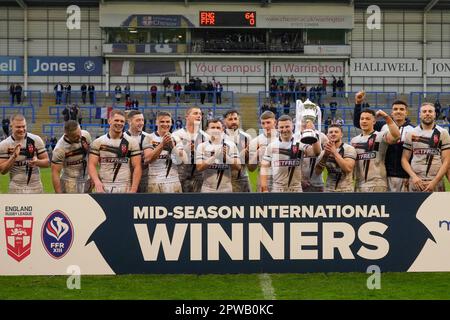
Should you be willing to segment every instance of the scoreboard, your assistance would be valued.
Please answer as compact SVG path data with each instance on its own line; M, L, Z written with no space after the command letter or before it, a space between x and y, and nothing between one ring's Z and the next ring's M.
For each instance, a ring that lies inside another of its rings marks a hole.
M235 12L229 11L199 11L199 26L202 27L256 27L256 11L239 11Z

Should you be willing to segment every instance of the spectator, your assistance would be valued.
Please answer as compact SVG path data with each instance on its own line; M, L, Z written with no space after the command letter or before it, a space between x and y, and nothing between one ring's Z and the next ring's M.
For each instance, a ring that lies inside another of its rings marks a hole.
M70 109L70 120L73 120L78 121L78 113L79 109L77 105L75 104L73 104Z
M201 104L204 104L206 96L206 85L202 84L204 85L201 85L200 90L200 100Z
M86 103L87 87L86 84L83 83L80 88L81 91L82 101L83 104L87 104Z
M177 81L174 85L173 87L175 98L176 103L178 104L180 101L180 97L182 88L181 84Z
M264 112L269 110L269 108L268 101L266 100L264 100L263 105L262 104L260 114L262 114Z
M183 123L181 117L179 116L175 123L176 127L175 129L178 130L178 129L182 129L183 125Z
M167 92L165 91L169 90L170 85L171 87L171 82L169 78L166 76L163 81L164 92Z
M131 110L132 106L132 102L130 97L128 97L125 102L125 110L127 111Z
M337 106L337 102L335 101L333 101L329 103L331 115L332 120L334 120L336 118Z
M21 85L17 83L15 88L15 92L17 104L21 104L22 102L22 92L23 90Z
M281 75L280 78L279 78L277 83L278 89L278 90L282 92L282 90L283 92L285 88L284 87L285 83L284 85L284 79Z
M322 99L323 87L320 85L319 84L316 88L316 96L317 102L316 102L319 106L322 102Z
M332 97L336 97L336 96L337 80L336 79L334 75L331 77L333 78L332 85L333 94Z
M316 99L316 88L313 86L312 86L309 91L309 99L310 101L315 103Z
M326 77L320 77L322 90L323 95L326 95L327 93L327 81Z
M130 85L127 83L124 89L125 97L126 101L129 96L130 98L131 92Z
M8 117L2 120L2 127L6 137L10 136L9 135L10 125L10 121Z
M213 99L214 91L214 87L212 83L210 82L208 82L207 86L206 84L206 88L208 99L208 103L212 103Z
M339 97L343 97L344 95L344 90L345 84L341 77L340 76L338 82L337 80L338 95Z
M153 131L156 131L155 124L156 115L154 111L152 110L150 110L148 118L149 122L150 129Z
M208 111L207 120L212 120L214 117L213 112L209 107Z
M344 124L344 120L340 117L335 120L335 124L341 126L341 128Z
M270 111L276 115L278 118L278 112L277 108L272 101L270 102L269 111Z
M435 108L436 117L436 121L439 120L441 114L442 108L440 103L438 99L437 99L434 104ZM445 119L445 116L444 117Z
M55 104L57 105L61 104L63 91L64 89L63 85L59 82L55 85L54 89L55 93Z
M139 108L139 101L137 99L133 99L132 102L131 106L132 110L138 110Z
M216 85L216 104L221 104L222 102L222 98L223 86L219 80Z
M271 102L275 103L276 102L277 86L276 84L271 84L270 89L270 94Z
M170 100L172 95L172 92L170 90L170 85L166 87L164 87L165 92L164 90L164 93L167 100L167 104L169 105L170 104Z
M116 85L115 90L114 88L115 94L115 96L116 102L120 102L122 94L121 86L120 85Z
M95 86L91 84L88 87L89 96L89 100L91 105L95 105Z
M157 86L154 84L153 84L150 89L151 95L152 104L156 104L157 98Z
M15 85L13 84L11 84L9 88L10 100L10 104L13 105L14 105L15 95Z
M71 86L68 82L64 88L65 94L65 103L67 104L71 104Z
M64 122L66 122L70 120L70 115L71 111L69 105L66 105L62 112Z

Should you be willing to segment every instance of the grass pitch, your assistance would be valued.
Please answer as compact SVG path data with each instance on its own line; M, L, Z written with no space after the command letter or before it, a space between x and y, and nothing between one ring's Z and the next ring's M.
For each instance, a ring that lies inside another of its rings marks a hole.
M362 273L316 273L314 274L272 274L268 278L270 283L262 283L260 275L256 274L226 275L132 275L110 276L81 276L81 290L71 290L66 287L67 276L6 276L0 277L0 299L61 299L155 299L182 300L189 299L225 300L229 299L246 300L278 299L283 300L314 299L450 299L450 273L382 273L381 278L381 290L368 290L367 285L367 280L370 275ZM53 193L50 169L45 169L41 172L45 193ZM0 176L0 193L7 193L9 180L7 176ZM274 296L267 297L262 287L272 286ZM249 173L253 189L256 190L256 173ZM450 186L446 180L446 190L450 191Z

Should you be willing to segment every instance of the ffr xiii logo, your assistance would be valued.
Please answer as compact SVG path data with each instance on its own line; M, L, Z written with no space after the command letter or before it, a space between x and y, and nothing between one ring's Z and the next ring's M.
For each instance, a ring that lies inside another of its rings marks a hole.
M65 256L70 249L72 245L73 241L73 227L71 222L65 213L59 210L55 210L46 219L43 225L42 230L42 242L46 250L49 255L56 259L60 259Z

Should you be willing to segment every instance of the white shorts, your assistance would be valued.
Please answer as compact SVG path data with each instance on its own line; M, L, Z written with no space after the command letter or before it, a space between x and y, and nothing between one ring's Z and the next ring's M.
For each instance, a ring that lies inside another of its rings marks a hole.
M130 188L130 184L126 183L125 184L121 183L103 183L103 186L105 193L128 193Z
M89 193L91 188L90 189L91 184L90 180L80 181L81 180L71 179L62 179L64 178L60 179L61 185L62 193L75 194Z
M409 178L391 177L387 177L388 189L388 191L393 192L408 192L409 188Z
M40 185L31 187L29 186L24 186L10 185L9 187L9 191L7 191L11 194L39 194L43 193L43 186L41 182Z
M373 186L371 187L356 187L355 193L356 192L387 192L388 190L386 186Z
M294 192L298 193L299 192L303 192L301 186L295 187L281 187L273 186L271 192L280 193L290 193Z
M177 182L165 183L149 183L148 186L147 192L150 193L182 193L182 189L181 184L178 180Z

